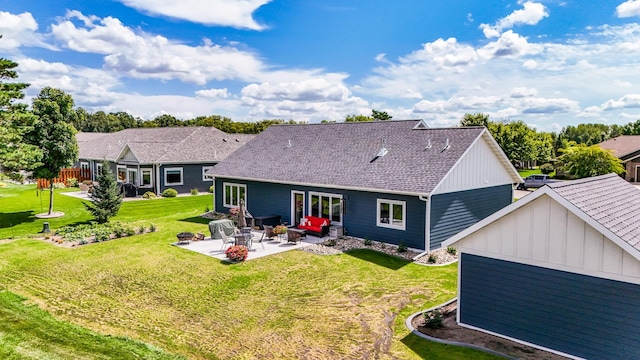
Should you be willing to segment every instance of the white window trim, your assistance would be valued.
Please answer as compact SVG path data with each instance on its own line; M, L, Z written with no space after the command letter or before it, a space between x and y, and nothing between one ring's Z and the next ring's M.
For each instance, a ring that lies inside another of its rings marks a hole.
M141 174L139 178L140 187L147 188L152 188L153 186L153 169L151 168L141 168L140 170L140 174ZM150 183L147 185L143 185L143 179L145 172L148 172L150 175Z
M166 186L170 186L183 185L184 181L183 167L174 167L172 168L165 168L164 171L164 185ZM169 171L179 171L180 173L180 182L173 183L169 183L167 180L167 176Z
M100 174L101 170L103 166L103 164L101 163L96 163L96 173L99 174Z
M244 188L244 193L245 207L247 204L247 189L246 184L224 182L222 190L223 190L223 206L227 208L232 208L240 206L238 205L240 204L234 205L230 204L226 202L227 194L226 195L226 190L227 186L232 186L230 187L236 186L238 189L238 202L240 199L239 191L240 187Z
M90 169L89 164L88 162L80 162L80 168L83 169Z
M205 174L208 170L213 169L213 166L202 166L202 181L210 181L214 180L211 178L207 178L206 179Z
M331 225L335 225L340 226L344 223L342 222L343 218L343 214L344 210L343 207L344 205L342 201L344 196L341 194L326 193L309 191L308 198L308 210L307 215L312 215L312 196L316 195L321 197L338 198L340 199L340 210L341 208L340 216L340 220L339 222L331 220L333 214L331 212L329 216L330 217ZM332 210L331 205L330 207L330 213Z
M406 230L406 202L404 201L393 200L385 199L381 199L377 199L376 224L377 226L387 228L399 230ZM402 225L397 225L393 224L393 218L392 220L393 212L393 205L402 205ZM380 222L380 218L381 204L389 204L390 220L389 224Z
M119 183L121 181L126 182L127 180L128 172L127 174L127 169L126 165L117 165L116 172L116 179ZM125 174L125 178L124 180L120 180L119 175L120 169L124 169Z
M127 183L131 182L130 176L130 173L135 172L136 175L135 176L138 181L138 183L134 183L134 185L138 186L139 184L139 180L140 180L138 175L139 175L138 169L132 168L127 168L127 173L126 171L127 176L126 177L126 181Z

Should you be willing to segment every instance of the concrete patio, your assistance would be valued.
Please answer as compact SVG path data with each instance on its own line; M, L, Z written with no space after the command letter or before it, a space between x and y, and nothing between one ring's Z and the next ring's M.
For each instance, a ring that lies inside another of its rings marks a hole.
M252 245L247 260L250 260L291 250L298 249L315 244L320 243L333 237L328 236L320 238L310 235L307 236L297 243L291 243L287 242L286 235L280 240L276 237L271 240L265 238L262 242L264 249L258 241L262 238L263 230L254 230L252 233ZM226 260L225 251L231 244L223 245L222 239L211 239L208 235L205 240L199 241L192 241L188 243L174 243L173 245L189 250L193 251L222 260Z

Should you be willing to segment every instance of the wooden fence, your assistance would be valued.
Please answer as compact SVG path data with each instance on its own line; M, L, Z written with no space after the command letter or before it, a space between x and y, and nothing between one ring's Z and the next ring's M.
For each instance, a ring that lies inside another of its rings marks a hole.
M70 168L65 168L60 171L59 176L53 179L53 183L63 183L67 186L67 179L76 178L79 183L85 180L91 180L91 174L90 169ZM49 188L49 181L46 179L37 179L38 189Z

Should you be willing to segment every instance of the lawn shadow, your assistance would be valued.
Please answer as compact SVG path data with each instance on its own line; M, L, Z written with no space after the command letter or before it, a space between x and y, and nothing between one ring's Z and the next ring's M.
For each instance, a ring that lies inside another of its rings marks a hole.
M0 228L9 228L20 224L33 222L37 219L35 217L35 213L32 209L31 211L26 211L10 213L0 213Z
M179 221L184 222L188 222L202 224L209 224L210 221L212 221L212 219L203 218L199 216L196 216L192 217L183 219L179 219Z
M391 255L368 249L353 249L344 252L344 254L385 267L392 270L397 270L411 263L412 262Z

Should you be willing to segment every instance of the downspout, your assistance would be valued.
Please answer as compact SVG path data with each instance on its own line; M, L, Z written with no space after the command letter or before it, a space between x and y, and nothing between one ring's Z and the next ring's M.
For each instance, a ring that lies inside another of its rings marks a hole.
M157 194L161 194L160 187L160 170L161 164L154 164L156 172L156 192Z
M212 211L215 212L216 212L216 207L215 198L216 194L215 181L215 177L212 177L212 184L213 188L212 197Z
M426 203L425 218L425 251L419 254L412 259L415 260L429 253L430 251L430 226L431 204L431 193L429 193L425 199L424 195L420 195L418 198Z

